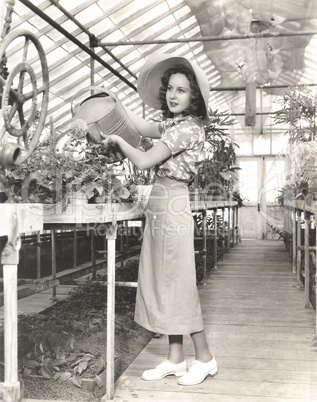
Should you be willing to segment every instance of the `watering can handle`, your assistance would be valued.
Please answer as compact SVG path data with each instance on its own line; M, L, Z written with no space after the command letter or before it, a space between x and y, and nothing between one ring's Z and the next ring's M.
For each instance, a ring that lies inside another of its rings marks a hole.
M114 102L119 102L117 95L114 93L105 89L105 88L97 86L89 86L79 90L73 97L71 100L71 112L72 116L74 116L76 111L73 103L75 99L76 98L82 94L90 90L91 91L95 91L102 92L113 98L116 101ZM77 107L79 106L78 104Z

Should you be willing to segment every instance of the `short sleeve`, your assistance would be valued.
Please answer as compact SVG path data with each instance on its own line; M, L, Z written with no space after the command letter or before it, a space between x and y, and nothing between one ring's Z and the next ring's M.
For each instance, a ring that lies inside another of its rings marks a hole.
M198 135L199 135L200 129L197 125L186 121L183 121L178 124L171 127L166 128L164 131L160 141L166 144L170 150L173 156L191 147Z

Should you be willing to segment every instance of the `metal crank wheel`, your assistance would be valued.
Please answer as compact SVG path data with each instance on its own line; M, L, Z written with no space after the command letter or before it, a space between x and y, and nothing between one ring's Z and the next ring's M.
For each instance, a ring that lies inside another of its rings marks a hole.
M48 107L49 87L48 67L45 54L42 46L36 36L31 32L24 30L16 30L8 33L1 43L0 50L0 61L5 54L8 59L16 57L16 53L10 49L15 40L15 45L14 49L18 49L18 55L23 58L21 62L15 62L15 66L9 70L10 72L6 80L0 76L0 83L3 87L2 100L2 113L6 130L12 137L19 137L18 142L21 148L21 152L16 163L21 163L26 160L36 147L44 127Z

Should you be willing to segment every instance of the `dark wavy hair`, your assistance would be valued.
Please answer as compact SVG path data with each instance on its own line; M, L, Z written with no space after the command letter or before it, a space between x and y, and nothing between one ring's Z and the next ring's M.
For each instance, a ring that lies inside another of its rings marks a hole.
M159 93L161 105L161 109L163 112L163 117L168 118L173 117L173 114L169 111L168 106L166 100L166 94L169 81L171 75L173 74L180 73L185 75L189 81L191 90L191 100L189 108L182 113L184 116L189 115L193 116L198 117L204 120L207 118L207 112L204 101L199 88L194 72L189 68L184 65L180 64L174 67L167 70L161 78L162 85L160 88Z

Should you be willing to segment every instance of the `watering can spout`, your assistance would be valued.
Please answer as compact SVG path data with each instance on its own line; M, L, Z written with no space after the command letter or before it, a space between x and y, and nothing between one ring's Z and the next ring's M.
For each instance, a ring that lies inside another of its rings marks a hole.
M7 167L13 166L17 163L19 158L21 154L21 149L17 144L9 143L8 143L4 145L4 146L0 151L0 165Z

